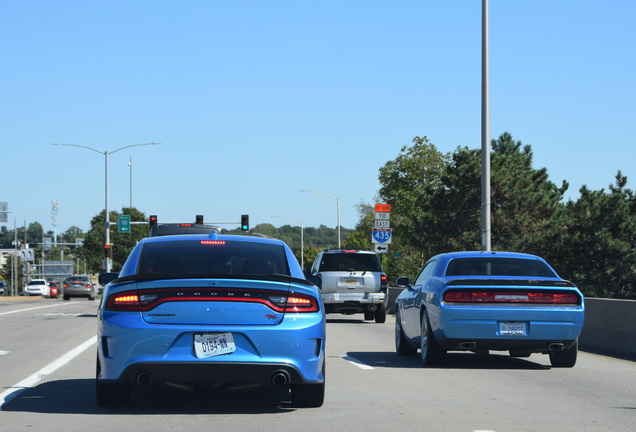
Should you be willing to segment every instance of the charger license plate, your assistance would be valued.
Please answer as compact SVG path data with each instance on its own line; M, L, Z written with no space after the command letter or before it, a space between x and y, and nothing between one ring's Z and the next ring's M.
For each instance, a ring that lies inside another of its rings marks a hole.
M526 322L500 322L500 335L505 335L524 336L527 334L526 329Z
M236 349L232 333L206 333L202 334L194 334L194 348L196 357L200 359L234 352Z

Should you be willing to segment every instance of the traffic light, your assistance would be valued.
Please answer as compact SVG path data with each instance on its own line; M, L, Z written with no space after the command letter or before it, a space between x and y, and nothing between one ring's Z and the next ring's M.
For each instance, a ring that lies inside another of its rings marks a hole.
M204 219L203 215L196 215L196 224L204 225Z
M249 215L241 215L241 230L244 231L248 231L249 229Z
M110 258L110 246L107 244L104 245L105 258Z
M152 227L157 225L157 216L155 215L150 215L149 220L149 227L152 228Z

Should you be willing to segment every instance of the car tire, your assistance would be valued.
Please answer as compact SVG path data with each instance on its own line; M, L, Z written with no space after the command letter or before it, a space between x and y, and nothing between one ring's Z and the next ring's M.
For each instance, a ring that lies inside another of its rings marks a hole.
M99 376L101 368L98 356L96 364L96 401L99 406L104 407L110 407L125 406L129 404L130 396L130 386L125 384L106 383L99 380Z
M441 365L444 361L446 352L440 347L434 337L430 324L427 311L424 309L421 319L421 329L420 348L421 360L423 364L427 366L434 365Z
M569 349L565 349L561 351L551 351L549 354L550 362L553 367L564 367L571 368L576 364L578 351L578 338L574 344Z
M396 352L398 356L413 356L417 354L417 349L410 346L407 341L403 333L401 323L401 318L399 312L396 308L395 336L395 342Z
M66 295L64 295L63 298L63 300L70 300L70 296Z
M297 407L309 408L322 406L324 402L326 377L325 370L325 364L323 363L322 373L323 377L323 382L318 384L291 384L291 400L292 406Z
M378 323L385 323L386 321L386 308L385 304L380 304L375 312L375 322Z

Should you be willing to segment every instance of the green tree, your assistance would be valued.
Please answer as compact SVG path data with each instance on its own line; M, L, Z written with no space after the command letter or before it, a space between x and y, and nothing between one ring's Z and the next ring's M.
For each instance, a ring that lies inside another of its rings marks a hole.
M561 215L559 227L555 239L554 267L561 276L571 280L579 285L584 294L589 296L636 299L636 198L631 190L626 188L627 178L618 170L615 185L609 185L609 194L603 190L593 191L584 186L580 189L581 197L576 201L567 203Z
M550 249L549 236L557 227L556 215L562 206L563 195L569 186L565 181L560 188L548 180L547 170L532 168L533 154L530 145L523 146L521 141L514 141L509 133L504 133L497 140L492 140L491 167L491 234L493 250L507 250L533 253L544 256ZM464 148L458 148L453 155L453 162L447 168L442 180L443 186L432 191L431 210L438 227L432 233L438 252L454 250L481 250L481 151Z
M411 146L403 146L398 157L386 163L379 171L379 179L380 183L379 196L380 201L391 205L392 242L384 269L390 282L403 275L415 276L424 262L435 250L431 242L432 235L438 225L431 210L431 192L443 187L442 177L450 161L450 154L441 153L425 136L413 138Z
M109 220L111 222L110 233L110 238L113 262L112 270L116 272L121 269L128 256L139 240L149 235L149 224L132 224L130 233L117 233L117 226L118 214L130 215L131 222L143 222L147 221L145 214L135 208L129 208L123 207L121 214L111 210ZM105 258L104 248L105 236L105 211L101 212L92 218L90 230L85 235L84 247L78 251L78 255L86 260L90 273L99 273L103 271L102 262Z

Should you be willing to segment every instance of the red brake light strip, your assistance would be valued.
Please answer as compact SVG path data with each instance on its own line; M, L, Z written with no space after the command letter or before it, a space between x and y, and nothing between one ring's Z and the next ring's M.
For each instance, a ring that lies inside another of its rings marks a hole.
M579 298L575 293L563 292L536 292L494 291L447 291L444 295L444 301L452 303L517 303L540 304L579 304Z
M166 302L199 301L250 302L263 304L277 312L316 312L320 309L317 300L308 295L294 293L290 294L273 291L229 290L213 290L205 289L176 289L144 290L138 295L137 291L127 291L114 294L108 297L106 304L106 310L123 311L148 311Z

